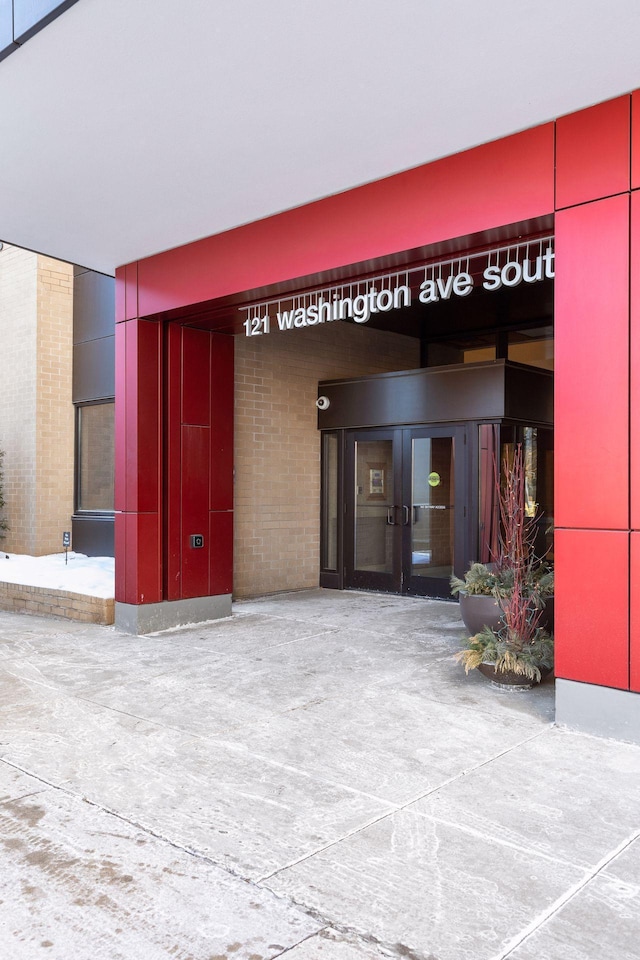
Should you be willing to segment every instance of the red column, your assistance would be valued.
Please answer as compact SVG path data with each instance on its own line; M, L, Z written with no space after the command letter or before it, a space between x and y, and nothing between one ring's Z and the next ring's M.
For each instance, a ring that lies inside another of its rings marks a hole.
M556 552L556 674L561 678L620 688L629 689L630 411L629 297L630 159L630 97L624 97L557 121L556 198L556 215L555 348Z
M229 594L232 590L233 489L233 338L169 323L167 333L168 376L167 382L167 599L174 600L211 595ZM193 548L190 541L191 535L202 535L204 539L202 548Z
M631 577L630 668L630 686L633 691L640 692L640 191L634 191L631 196L631 375L630 383L631 401L630 435L631 439L631 496L630 500L631 516ZM640 186L640 95L634 95L634 131L639 147L634 151L636 186Z
M115 494L115 511L116 601L130 604L153 603L162 601L162 445L161 440L162 418L162 326L157 322L132 318L116 323Z
M233 479L233 338L169 323L128 316L137 310L137 280L134 264L117 273L115 509L116 601L138 605L232 593ZM203 547L191 547L190 535L202 535Z

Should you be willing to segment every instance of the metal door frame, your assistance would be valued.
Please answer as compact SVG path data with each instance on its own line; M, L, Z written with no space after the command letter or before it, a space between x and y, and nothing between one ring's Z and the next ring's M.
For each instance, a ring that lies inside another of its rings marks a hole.
M402 592L408 595L450 598L449 578L412 576L412 530L415 517L412 496L413 462L413 439L452 438L453 444L454 494L455 515L454 520L454 572L460 576L466 567L466 559L468 551L468 529L471 513L468 493L467 432L465 425L426 425L422 427L410 427L403 429L403 451L402 474L403 479L402 502L409 505L409 521L405 526L402 538Z
M343 587L349 588L377 590L399 594L448 598L450 594L449 579L411 576L413 511L412 506L412 460L414 439L441 437L451 437L454 445L454 502L457 507L454 526L454 552L455 572L461 575L467 563L470 518L468 449L466 424L435 425L385 427L354 430L346 430L344 443L343 526L344 559L343 564ZM360 571L355 568L356 472L356 443L377 440L389 440L392 444L394 503L389 507L388 524L394 527L392 550L392 572Z

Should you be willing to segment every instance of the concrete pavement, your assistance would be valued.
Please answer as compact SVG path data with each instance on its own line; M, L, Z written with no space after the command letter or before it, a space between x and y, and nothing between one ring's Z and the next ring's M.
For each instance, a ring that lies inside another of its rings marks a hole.
M464 632L454 604L416 599L317 590L236 603L233 619L135 639L112 628L0 612L0 956L13 960L137 960L379 960L384 957L444 960L598 960L604 955L623 960L640 957L640 747L575 734L553 726L553 681L529 692L507 693L462 670L452 658Z

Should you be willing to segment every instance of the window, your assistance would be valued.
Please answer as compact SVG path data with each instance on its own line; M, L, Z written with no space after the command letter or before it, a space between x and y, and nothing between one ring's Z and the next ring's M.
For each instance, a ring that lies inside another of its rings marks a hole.
M114 512L114 405L113 401L82 405L77 407L77 485L76 508L77 512Z
M503 470L503 461L511 462L516 444L521 444L524 456L526 501L525 510L528 517L535 517L536 535L534 545L534 551L538 557L553 560L554 490L553 486L554 462L553 430L548 428L518 425L480 424L479 429L479 544L478 557L481 562L491 562L498 553L498 509L495 485L495 469Z
M322 530L321 569L336 571L338 564L338 433L323 433L322 438Z
M543 327L509 332L508 339L508 359L517 362L550 370L554 370L554 350L553 327L549 325Z
M490 361L496 359L496 337L495 333L455 337L441 341L429 342L427 346L427 365L431 367L444 365Z

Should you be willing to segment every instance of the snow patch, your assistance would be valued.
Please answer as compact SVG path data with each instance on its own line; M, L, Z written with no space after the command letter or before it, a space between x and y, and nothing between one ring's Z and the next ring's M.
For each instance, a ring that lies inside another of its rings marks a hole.
M8 554L0 550L0 582L7 582L17 584L63 590L85 595L109 599L114 597L115 589L114 557L89 557L69 550L66 565L64 553L38 557L24 555Z

